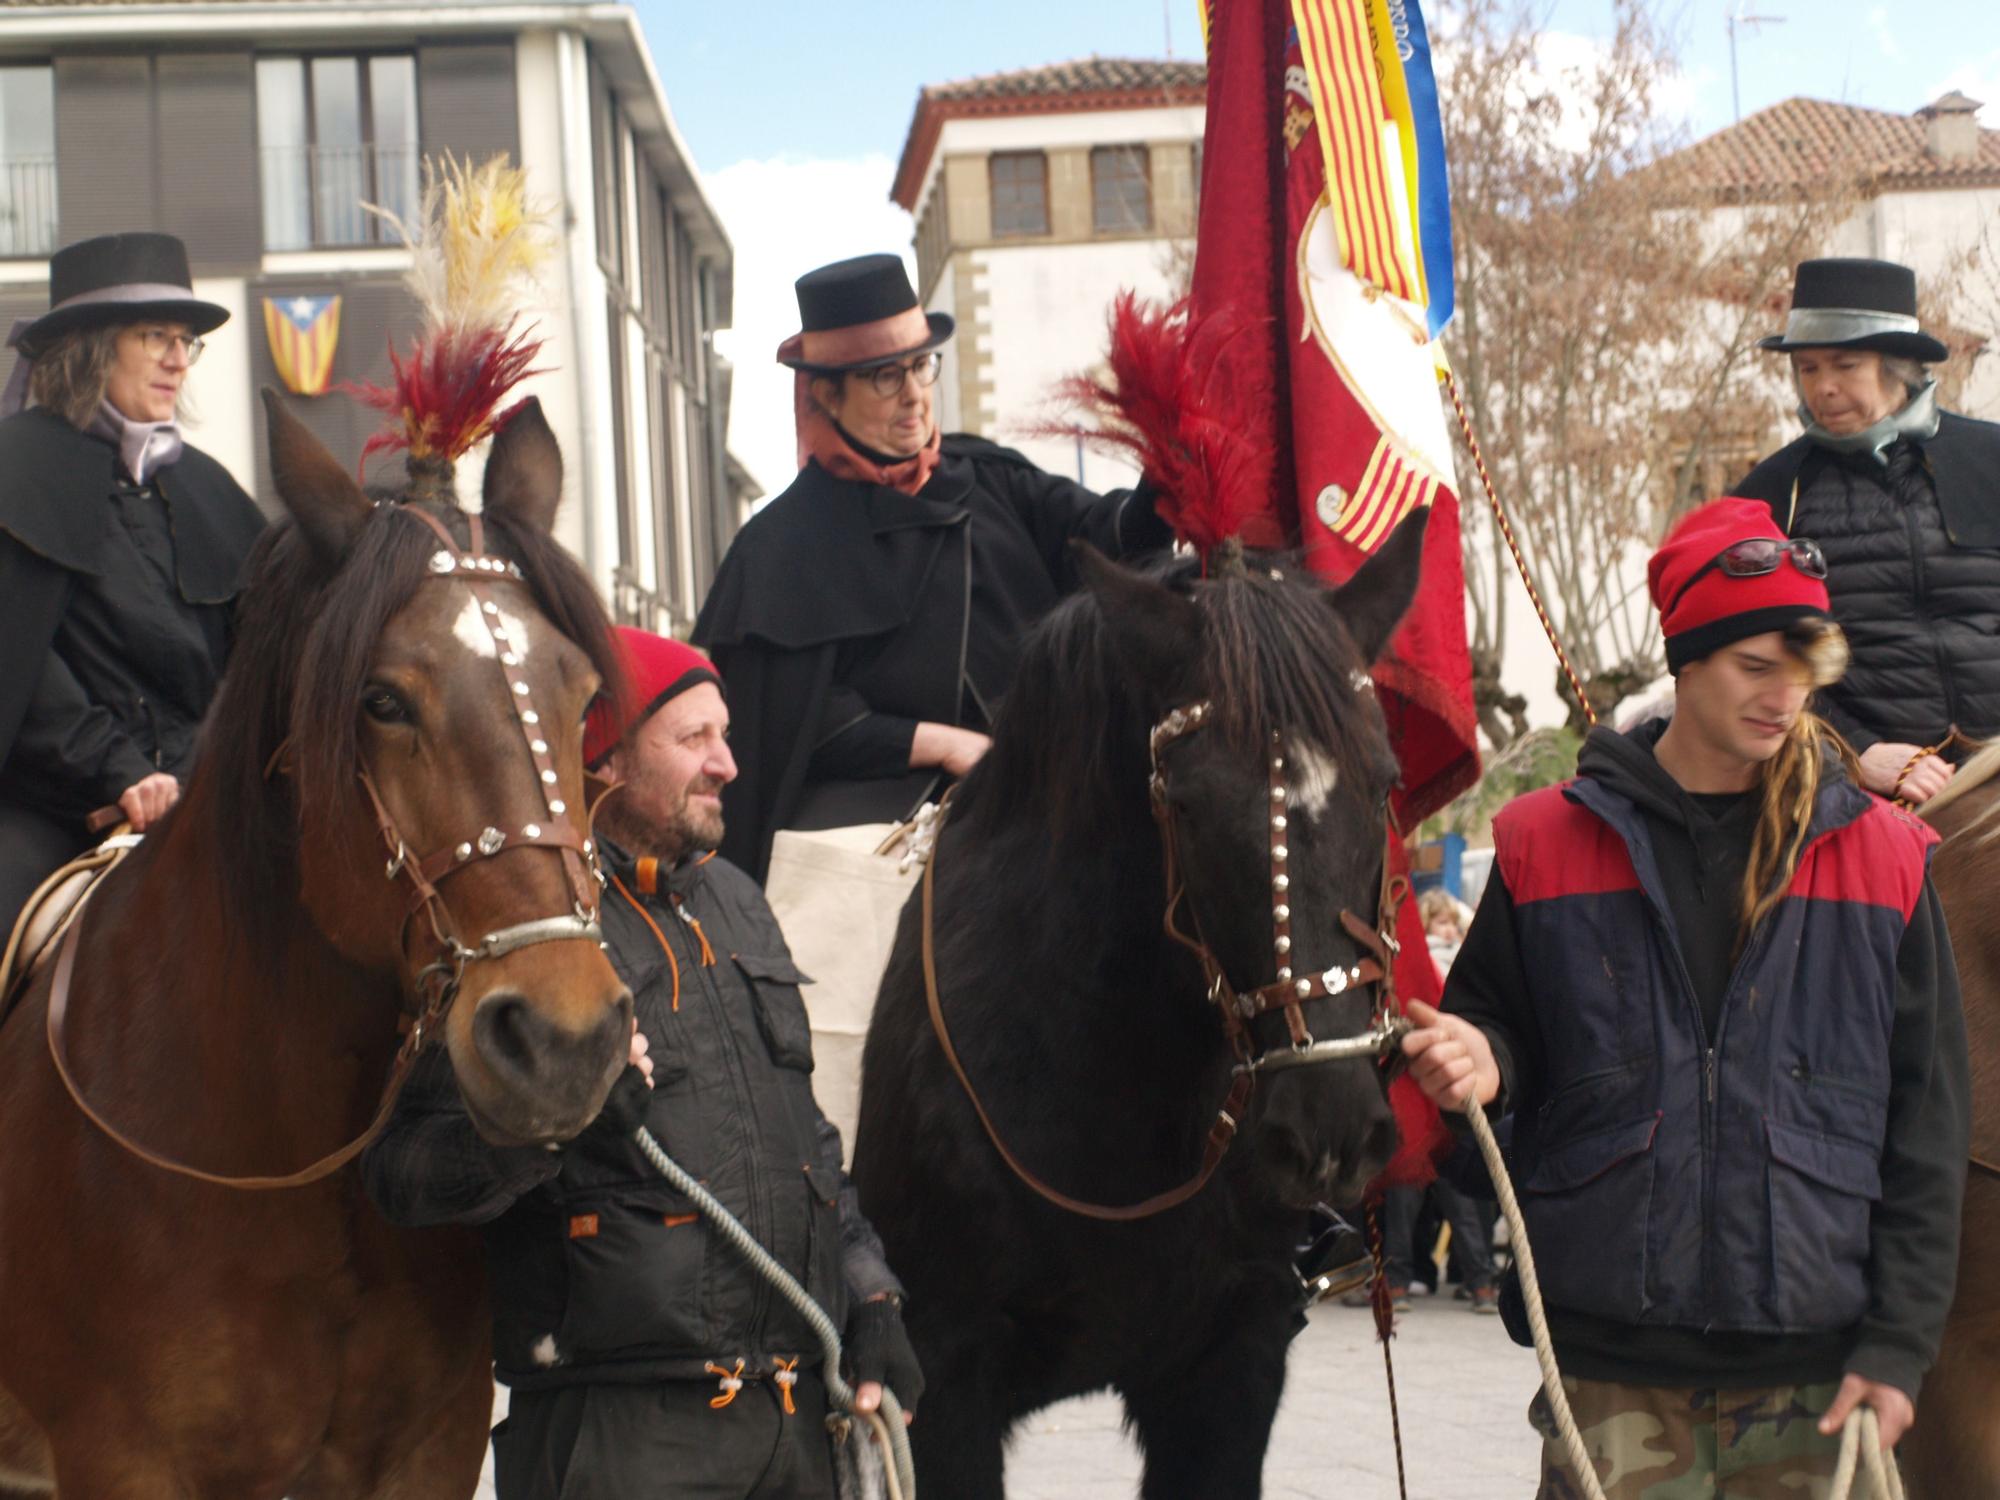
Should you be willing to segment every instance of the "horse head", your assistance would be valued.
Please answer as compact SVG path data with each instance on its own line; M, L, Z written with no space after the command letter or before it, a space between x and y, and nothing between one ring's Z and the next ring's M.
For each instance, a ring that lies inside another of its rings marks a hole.
M243 622L246 637L261 629L289 643L246 640L252 651L281 650L283 688L267 712L272 765L291 786L299 901L323 937L346 961L397 983L413 1015L444 1002L443 1035L471 1118L490 1139L513 1144L570 1138L594 1117L626 1058L633 1001L601 950L595 923L598 886L585 802L580 725L592 695L617 672L606 619L586 576L550 536L562 484L561 454L536 404L529 402L492 443L477 522L447 503L372 497L267 393L272 475L293 525L267 544L268 587Z
M1385 724L1367 676L1411 601L1418 576L1426 512L1404 521L1346 585L1328 592L1287 560L1234 555L1202 578L1148 579L1089 554L1083 568L1122 663L1154 724L1151 740L1152 792L1170 874L1169 924L1197 958L1240 1063L1256 1064L1257 1100L1244 1132L1286 1202L1352 1201L1385 1163L1396 1142L1381 1069L1362 1041L1373 1029L1379 991L1374 979L1389 959L1380 942L1388 794L1397 774ZM1352 1054L1297 1067L1312 1042L1333 1053L1332 1039L1357 1039Z

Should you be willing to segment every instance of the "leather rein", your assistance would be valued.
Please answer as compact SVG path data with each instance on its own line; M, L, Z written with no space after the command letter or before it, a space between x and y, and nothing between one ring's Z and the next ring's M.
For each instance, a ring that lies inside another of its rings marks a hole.
M1340 925L1365 953L1357 963L1300 976L1293 961L1288 838L1290 789L1282 733L1272 731L1267 821L1276 977L1269 983L1241 992L1231 985L1225 970L1201 934L1198 913L1192 935L1182 928L1178 914L1187 901L1176 820L1168 796L1164 752L1213 718L1213 701L1204 700L1173 709L1151 728L1149 798L1162 841L1165 888L1163 928L1167 936L1196 955L1234 1057L1230 1087L1209 1130L1198 1170L1181 1185L1130 1205L1104 1205L1076 1199L1050 1186L1021 1162L1002 1137L959 1058L943 1013L934 952L934 874L950 795L938 809L937 838L922 876L921 958L931 1025L946 1059L997 1153L1021 1182L1044 1199L1069 1212L1098 1220L1124 1222L1148 1218L1187 1202L1207 1184L1230 1147L1261 1073L1351 1059L1388 1057L1411 1026L1396 1013L1391 970L1398 945L1392 931L1408 882L1390 875L1386 859L1376 927L1343 910ZM1308 1030L1302 1008L1306 1003L1372 985L1378 987L1374 1020L1366 1031L1347 1037L1319 1040ZM1291 1043L1286 1047L1259 1050L1249 1028L1254 1018L1275 1010L1284 1014Z
M437 534L442 547L431 556L425 580L459 580L469 586L504 679L544 805L545 817L512 830L489 824L472 836L421 857L411 851L365 763L357 768L387 853L385 879L407 883L410 893L403 929L421 912L430 926L436 956L419 971L398 1026L403 1036L376 1112L361 1135L303 1169L283 1176L232 1176L210 1173L152 1152L119 1130L86 1100L66 1061L64 1034L83 913L70 923L55 966L47 1013L47 1043L58 1077L82 1114L118 1146L153 1167L211 1185L250 1191L296 1188L324 1179L351 1162L385 1130L409 1071L449 1013L469 964L499 959L529 946L558 941L602 942L598 900L603 883L593 839L571 820L533 693L519 668L523 643L514 640L486 586L495 577L523 580L518 564L484 554L481 517L468 514L470 550L463 550L436 517L398 504L392 511L421 521ZM471 947L462 942L438 884L474 864L518 848L552 849L562 859L573 902L570 912L502 926ZM280 769L288 748L282 744L272 759L272 770Z

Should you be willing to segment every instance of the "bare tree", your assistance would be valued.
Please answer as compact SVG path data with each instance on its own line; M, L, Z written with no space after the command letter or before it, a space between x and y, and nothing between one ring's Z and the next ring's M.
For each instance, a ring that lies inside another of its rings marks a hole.
M1614 34L1600 46L1564 56L1525 0L1452 0L1439 18L1440 90L1452 175L1459 311L1446 347L1527 566L1598 714L1657 677L1664 665L1642 564L1663 530L1688 501L1720 491L1762 452L1788 402L1778 370L1749 352L1780 310L1794 262L1813 251L1852 206L1853 186L1840 172L1776 203L1738 202L1691 176L1675 158L1685 138L1664 120L1661 95L1677 67L1653 0L1614 0ZM1508 630L1539 626L1508 618L1506 574L1514 566L1485 506L1468 453L1460 452L1476 698L1487 737L1503 748L1525 729L1524 706L1499 678ZM1558 676L1574 729L1585 717Z

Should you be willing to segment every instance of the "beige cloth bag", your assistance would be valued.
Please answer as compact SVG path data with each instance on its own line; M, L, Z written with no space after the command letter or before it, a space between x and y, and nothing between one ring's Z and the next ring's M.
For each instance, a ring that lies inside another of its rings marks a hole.
M860 825L817 831L781 830L775 834L764 891L798 967L810 981L802 990L814 1038L814 1093L823 1113L842 1133L844 1161L851 1161L859 1102L863 1045L902 911L928 857L935 826L935 807L927 803L909 823Z

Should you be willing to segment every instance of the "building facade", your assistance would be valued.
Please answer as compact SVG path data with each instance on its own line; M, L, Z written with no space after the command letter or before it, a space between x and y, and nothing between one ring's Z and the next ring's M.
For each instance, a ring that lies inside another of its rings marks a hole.
M1049 418L1048 396L1055 383L1102 360L1107 312L1121 289L1157 298L1181 291L1192 259L1205 106L1205 68L1201 63L1096 59L977 78L923 88L904 145L891 197L915 218L919 293L927 309L952 314L960 331L947 351L939 402L944 429L974 432L1021 448L1044 467L1101 488L1130 481L1130 468L1064 440L1035 437L1032 429Z
M357 4L326 0L167 0L167 4L15 4L0 22L0 318L47 308L46 259L56 247L109 231L163 229L187 242L198 294L232 309L190 380L189 438L228 466L267 509L275 504L255 392L268 385L345 461L356 462L376 416L337 390L342 381L388 382L390 349L416 332L415 307L400 280L409 260L394 230L364 204L407 215L417 208L424 158L509 156L525 167L531 198L552 208L560 250L523 312L546 344L527 391L539 397L569 461L559 535L592 572L621 619L667 631L687 625L755 489L724 449L730 377L708 337L731 318L732 249L674 124L633 13L624 6L554 0L514 3ZM285 393L266 330L266 300L282 308L338 296L339 333L326 395ZM476 496L478 473L467 472L460 488Z

